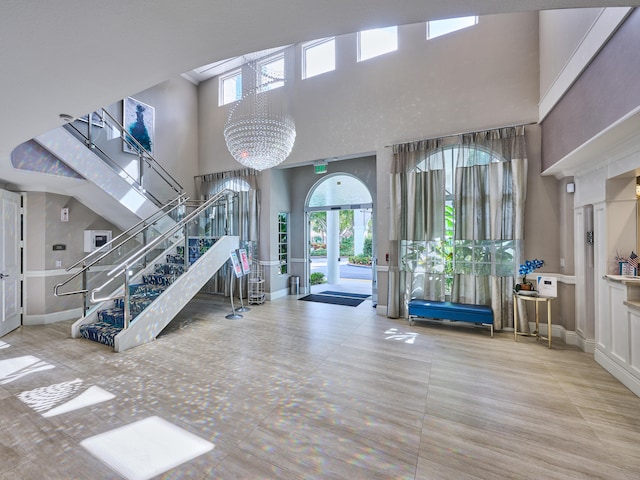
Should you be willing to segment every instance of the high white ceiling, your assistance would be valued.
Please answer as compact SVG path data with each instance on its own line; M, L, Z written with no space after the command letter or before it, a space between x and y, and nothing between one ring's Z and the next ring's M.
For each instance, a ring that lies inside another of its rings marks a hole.
M0 120L0 161L4 162L16 145L62 124L59 115L63 113L79 116L202 65L256 51L307 40L383 26L413 23L439 18L560 8L566 8L640 5L640 0L409 0L392 2L385 0L237 0L224 2L217 0L55 0L1 0L0 11L0 106L4 116Z

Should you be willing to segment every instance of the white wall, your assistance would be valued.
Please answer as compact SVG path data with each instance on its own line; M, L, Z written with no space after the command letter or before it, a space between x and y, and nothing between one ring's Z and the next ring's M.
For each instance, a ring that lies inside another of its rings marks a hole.
M399 27L398 51L359 63L356 59L356 34L345 35L336 38L336 70L310 79L294 81L287 86L297 130L296 144L285 166L305 164L320 159L375 155L376 159L378 259L383 275L379 275L380 304L385 306L387 287L385 253L390 252L388 237L389 188L388 179L392 157L390 144L462 132L536 121L538 110L538 13L531 12L481 17L478 25L428 42L424 23ZM199 85L199 172L203 174L239 168L226 149L222 131L230 108L218 106L218 79L212 79ZM261 251L273 253L273 248L261 245ZM296 80L301 76L299 62L296 67ZM262 188L275 188L263 181ZM262 243L266 240L263 229L261 233ZM263 190L262 199L270 196Z
M598 8L586 8L581 9L549 10L540 12L540 98L544 96L551 87L553 83L561 74L598 17L606 9Z
M24 304L25 324L42 323L65 319L65 314L77 315L82 307L82 295L55 297L52 292L55 285L67 279L70 275L64 269L83 257L83 230L111 230L114 237L120 233L117 228L71 197L52 193L32 192L26 193L25 204L24 230L26 239L24 254L25 300ZM69 222L61 222L60 214L61 208L69 208ZM75 281L62 291L76 290L81 287L80 283ZM53 244L63 244L67 248L62 251L53 251ZM57 260L61 262L62 267L56 265Z
M297 129L296 145L285 164L292 165L320 159L376 152L393 143L537 120L538 82L538 15L534 12L481 17L479 25L427 42L424 23L399 27L399 50L361 63L356 62L356 34L344 35L336 38L336 70L307 80L296 80L286 87L290 96ZM218 82L215 78L200 84L200 159L199 164L200 174L234 169L239 166L228 153L222 134L229 108L218 106ZM298 65L296 78L300 79L300 69Z

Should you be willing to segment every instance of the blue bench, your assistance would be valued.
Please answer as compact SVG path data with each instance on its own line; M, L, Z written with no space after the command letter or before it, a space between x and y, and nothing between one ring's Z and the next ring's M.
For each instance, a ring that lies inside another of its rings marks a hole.
M417 299L412 299L408 305L409 324L413 325L416 319L421 318L430 319L460 321L490 326L491 334L493 338L493 313L491 307L483 305L477 305Z

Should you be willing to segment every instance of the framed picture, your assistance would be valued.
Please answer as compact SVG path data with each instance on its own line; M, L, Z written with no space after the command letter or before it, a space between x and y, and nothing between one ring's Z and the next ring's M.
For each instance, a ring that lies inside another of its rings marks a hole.
M100 111L96 111L91 113L91 124L100 128L103 128L105 123L102 112L102 110ZM83 116L78 118L78 120L83 122L88 123L89 119L89 115L85 115Z
M126 134L136 140L123 141L123 149L125 152L137 154L139 151L138 143L145 150L153 155L154 141L154 121L155 111L154 107L145 104L131 97L127 97L123 102L123 124Z
M246 249L239 249L238 252L239 255L242 268L243 274L247 274L250 273L250 265Z
M235 275L239 278L243 276L243 272L236 251L231 251L230 253L230 257Z

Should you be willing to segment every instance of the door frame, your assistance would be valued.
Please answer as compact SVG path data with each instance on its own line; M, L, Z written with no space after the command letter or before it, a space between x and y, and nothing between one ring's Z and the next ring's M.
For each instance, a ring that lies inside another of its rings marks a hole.
M2 303L0 309L0 338L23 324L23 248L23 208L24 196L18 193L0 189L0 199L3 222L0 231L2 238L0 245L0 272L3 276L0 280L0 294ZM9 226L6 222L8 218L13 218L14 224ZM5 211L10 207L14 212Z

